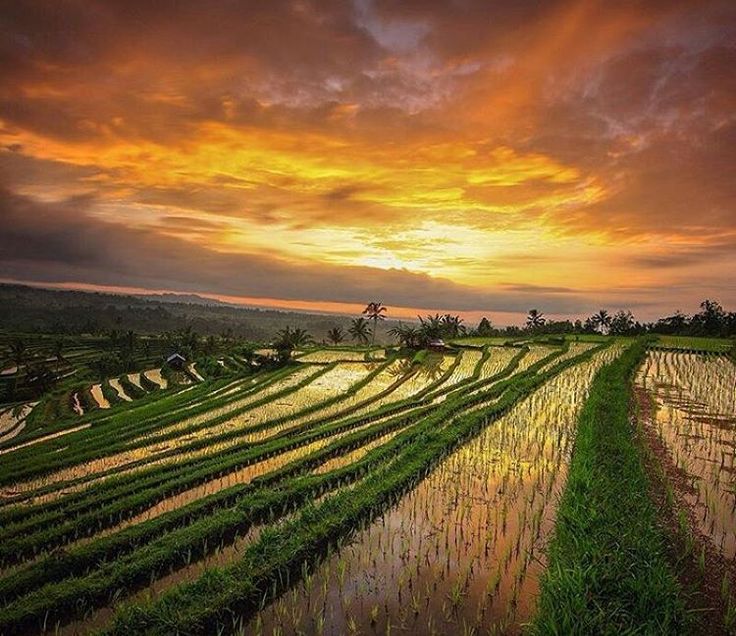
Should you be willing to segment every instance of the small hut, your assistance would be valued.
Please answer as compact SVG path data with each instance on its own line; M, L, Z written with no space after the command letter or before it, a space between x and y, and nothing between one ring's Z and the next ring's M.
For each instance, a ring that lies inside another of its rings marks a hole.
M441 352L446 350L446 346L443 340L438 338L436 338L429 341L428 345L428 349L432 351L436 351Z
M179 371L183 370L185 365L186 359L181 354L177 353L173 353L166 358L166 364L171 368Z

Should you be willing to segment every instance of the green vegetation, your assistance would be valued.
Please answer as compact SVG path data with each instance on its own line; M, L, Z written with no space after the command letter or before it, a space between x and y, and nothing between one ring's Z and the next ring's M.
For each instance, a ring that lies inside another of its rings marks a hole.
M559 507L556 529L549 551L549 563L543 581L534 631L541 634L552 633L579 634L604 633L684 633L687 625L684 605L676 577L667 556L665 538L658 524L657 511L649 497L649 482L643 466L641 452L633 439L631 422L630 381L645 352L645 345L639 341L618 359L598 372L580 417L579 428L566 488Z
M275 592L303 569L308 569L332 543L349 534L355 526L379 514L400 493L426 475L429 468L453 448L474 435L492 418L497 416L550 377L580 360L572 358L543 373L535 373L542 363L513 379L501 382L491 392L502 398L484 411L453 418L443 426L428 426L447 419L446 410L457 406L449 404L425 420L426 428L418 439L403 450L400 462L374 472L350 491L330 497L315 507L309 506L294 521L262 534L260 539L245 551L240 561L227 569L211 570L196 583L179 587L164 596L156 604L134 606L121 611L109 633L162 633L186 629L195 632L215 630L224 626L228 609L237 605L241 612L256 611L265 597ZM484 399L476 396L472 401Z
M103 627L108 633L359 633L394 629L446 633L499 633L527 628L533 633L682 633L692 628L675 555L652 497L643 457L653 457L641 440L644 432L672 449L674 468L696 484L700 518L681 513L679 521L701 574L736 547L732 495L720 476L736 469L728 423L733 421L734 342L705 334L727 331L730 315L709 301L684 326L701 333L671 333L640 339L633 334L650 330L625 312L597 311L581 329L548 321L541 310L530 312L528 327L497 330L485 319L473 330L452 314L421 316L417 323L383 325L387 309L376 301L348 326L333 323L324 333L334 346L317 345L308 329L287 324L260 343L242 341L231 333L199 335L191 325L159 335L143 335L119 328L97 335L0 334L0 351L6 351L2 390L18 399L0 405L0 633L50 632L78 620L81 632ZM636 394L669 406L632 426L631 380L636 371ZM718 580L724 625L732 625L731 579ZM371 580L365 607L345 597ZM712 548L698 550L692 524L711 537ZM397 342L387 348L382 341L388 334Z
M656 340L656 346L666 349L677 349L694 351L717 352L726 352L733 347L733 341L731 341L720 338L689 336L659 335Z

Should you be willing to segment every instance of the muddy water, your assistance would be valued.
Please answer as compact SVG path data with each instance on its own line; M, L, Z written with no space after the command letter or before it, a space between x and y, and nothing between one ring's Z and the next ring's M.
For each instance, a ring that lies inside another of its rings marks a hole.
M376 369L375 364L358 365L351 363L338 366L335 371L339 370L342 375L348 374L352 377L350 382L338 381L335 386L328 377L332 372L322 376L314 387L310 387L310 392L298 392L285 397L280 401L267 405L269 417L264 419L264 409L257 412L247 412L233 419L228 426L241 428L245 426L251 426L265 420L286 415L290 412L296 412L328 397L335 397L344 393L357 380L356 371L362 367L366 373ZM350 404L370 397L386 389L400 377L404 370L400 362L395 362L380 372L354 394L338 402L303 416L293 418L288 422L292 427L304 422L342 411ZM246 442L267 438L274 429L247 437ZM316 400L315 391L319 399Z
M166 389L168 385L168 381L162 376L160 369L153 369L144 372L144 376L149 380L159 385L160 389Z
M481 369L479 380L486 380L503 371L518 353L518 351L510 348L499 348L492 350L491 355ZM486 391L496 383L484 385L474 389L466 390L465 395L474 395L478 393ZM432 403L442 403L448 396L443 394L434 399ZM526 354L522 360L523 361L530 354Z
M110 528L101 531L91 537L85 537L68 545L67 549L80 546L101 537L113 534L129 527L158 517L169 512L238 484L247 484L253 479L283 467L351 434L362 431L378 423L372 422L363 425L265 459L223 475L160 501L142 512ZM37 498L36 503L44 498ZM373 442L367 445L373 447ZM358 457L351 461L357 461Z
M568 351L557 357L539 368L539 372L545 371L561 362L582 354L598 345L595 343L589 343L571 342L569 344Z
M321 364L339 361L361 361L365 360L365 352L353 351L327 350L321 350L310 352L299 356L299 362L323 363ZM371 351L371 358L375 360L385 359L385 351L381 350Z
M254 478L276 470L292 462L307 456L348 435L366 428L371 425L366 425L281 453L211 480L161 501L138 515L114 527L97 534L95 538L116 532L130 526L152 519L202 498L206 497L238 484L247 484Z
M32 404L25 404L21 406L8 408L0 413L0 440L5 440L4 436L12 431L15 434L10 436L7 439L18 434L12 429L16 429L19 423L27 417L32 408Z
M324 562L313 576L265 608L245 628L247 634L347 633L484 634L497 630L515 634L532 614L544 560L543 546L553 528L556 500L563 486L578 415L596 369L619 353L618 349L599 353L590 361L562 373L489 427L477 438L452 454L384 516L357 533L352 543Z
M129 382L141 390L144 390L140 382L140 375L137 373L130 373L127 377Z
M482 351L478 350L469 350L462 350L459 354L459 361L455 369L451 375L447 380L448 385L456 384L470 377L474 372L483 355Z
M125 393L125 391L120 382L117 378L110 380L110 384L112 388L116 391L121 399L125 401L131 402L132 398Z
M517 369L517 372L526 371L531 366L559 349L555 347L536 345L530 345L530 350L521 360Z
M347 416L353 417L370 413L383 406L411 397L434 382L449 368L453 360L452 356L433 356L429 363L413 370L407 360L397 361L373 378L371 382L352 395L316 413L291 420L278 428L284 430L317 418ZM411 374L406 380L399 382L407 374ZM386 394L376 399L375 398L386 390ZM274 434L272 429L266 435ZM255 436L247 440L254 441Z
M93 398L97 404L101 409L109 409L110 405L108 401L104 396L100 384L96 384L91 387L90 392Z
M290 388L303 381L316 372L315 367L307 367L297 370L265 387L260 390L229 402L224 405L190 417L184 418L176 423L149 434L139 437L135 441L141 441L187 428L227 414L245 406L281 391Z
M495 347L491 347L489 357L482 367L479 379L486 379L495 375L503 370L511 361L518 352L516 348Z
M387 443L400 433L408 428L408 426L393 431L382 436L369 443L346 454L328 460L312 471L313 474L324 474L347 466L361 460L369 452L374 449Z
M25 428L26 424L25 420L23 420L12 429L0 435L0 442L5 442L10 440L18 436ZM1 450L0 454L2 454Z
M675 465L686 472L691 479L692 489L685 493L686 502L695 512L700 532L711 539L728 561L736 559L736 408L736 367L724 357L659 351L651 351L636 378L637 386L645 389L656 402L655 416L644 424L653 428L666 446Z

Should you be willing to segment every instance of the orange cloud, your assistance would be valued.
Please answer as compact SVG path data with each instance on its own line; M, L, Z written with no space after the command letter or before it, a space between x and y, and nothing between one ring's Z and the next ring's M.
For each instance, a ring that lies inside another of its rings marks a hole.
M234 256L330 273L364 267L375 274L401 271L469 289L479 312L492 294L503 291L505 302L521 290L570 288L591 302L613 295L637 304L640 293L665 286L687 300L699 279L720 295L734 293L715 268L736 264L728 246L736 230L731 166L735 160L734 12L727 2L604 3L575 0L498 6L473 1L450 9L448 4L375 2L273 2L242 9L228 5L111 2L95 9L50 4L44 13L17 7L8 12L6 40L0 52L0 179L9 193L42 205L86 201L79 218L135 229L161 241L178 240L220 264ZM296 300L281 282L267 296L290 302L347 302L312 290L311 296ZM197 265L181 262L182 273L198 280ZM207 281L217 288L216 265Z

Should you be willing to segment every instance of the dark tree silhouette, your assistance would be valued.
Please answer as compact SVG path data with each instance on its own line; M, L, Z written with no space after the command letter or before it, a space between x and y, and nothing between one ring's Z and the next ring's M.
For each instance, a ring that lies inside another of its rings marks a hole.
M371 343L375 345L375 339L377 323L380 320L384 320L387 309L381 302L373 301L367 304L366 308L362 312L368 319L373 321L373 325Z
M301 328L293 328L287 327L278 332L273 346L276 350L280 361L284 362L290 359L293 350L304 347L314 342L312 336L305 330Z
M327 336L328 340L335 345L337 345L344 341L345 337L344 331L341 327L337 326L328 331Z
M526 323L529 330L535 330L539 329L546 323L546 319L544 318L543 313L536 309L530 309L528 313L527 319Z
M366 319L362 317L352 319L351 325L348 331L353 340L365 345L369 342L370 336L370 328Z
M595 325L596 329L602 333L604 333L610 327L611 323L611 317L608 312L608 311L604 309L600 309L597 313L591 316L591 321L593 325Z

